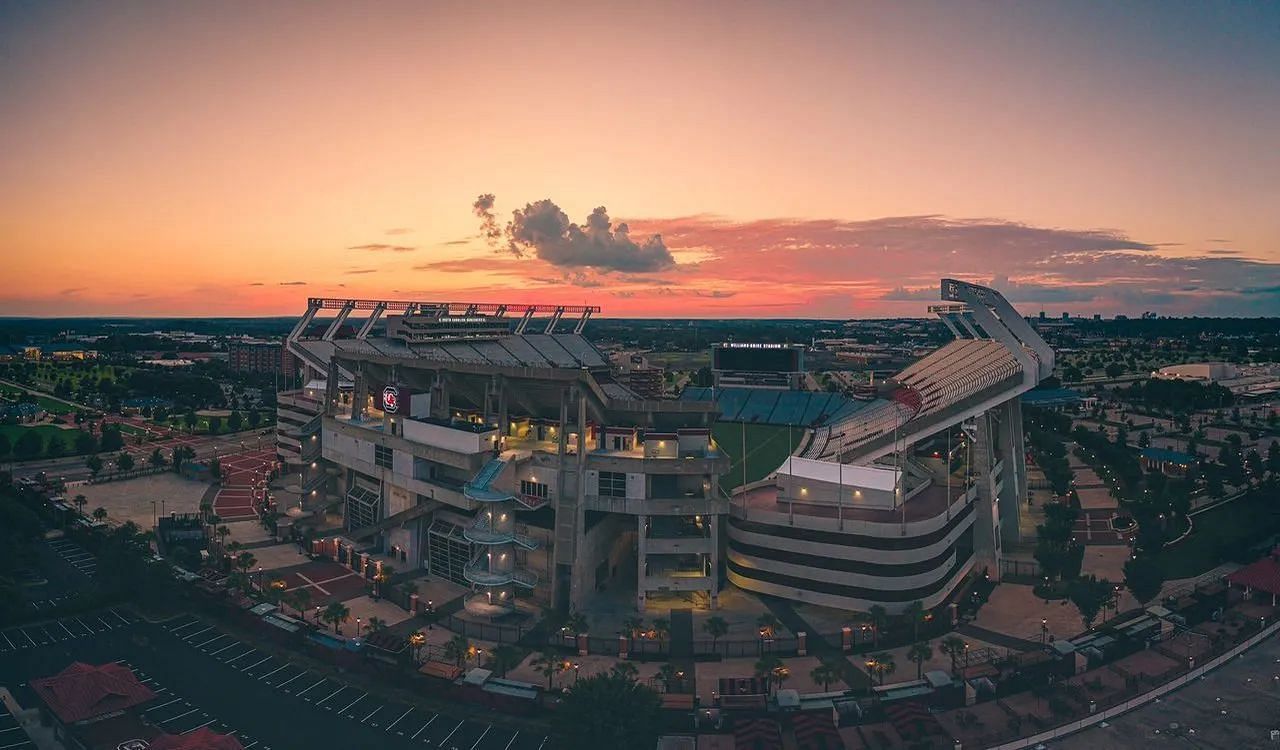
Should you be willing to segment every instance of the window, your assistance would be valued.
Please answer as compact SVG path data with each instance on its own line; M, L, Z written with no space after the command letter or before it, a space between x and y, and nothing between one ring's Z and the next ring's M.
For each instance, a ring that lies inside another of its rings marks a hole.
M380 467L389 469L392 468L393 456L393 450L389 447L376 444L374 453L375 465Z
M549 497L549 489L547 484L528 480L521 480L520 485L520 492L522 496L546 499Z
M611 472L601 471L599 474L599 495L605 497L626 498L626 474L621 472Z

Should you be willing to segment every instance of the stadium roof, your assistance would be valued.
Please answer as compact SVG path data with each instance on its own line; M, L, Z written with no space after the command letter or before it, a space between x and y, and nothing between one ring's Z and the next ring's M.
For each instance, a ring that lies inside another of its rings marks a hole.
M610 364L606 356L580 334L513 334L483 340L453 341L434 343L410 343L384 338L317 340L296 340L292 345L308 351L320 362L327 362L335 353L411 360L445 364L461 363L492 366L577 369L608 368Z

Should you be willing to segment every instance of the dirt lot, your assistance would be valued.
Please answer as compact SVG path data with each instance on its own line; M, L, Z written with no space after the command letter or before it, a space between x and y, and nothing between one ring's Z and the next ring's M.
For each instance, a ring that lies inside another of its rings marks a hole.
M69 499L80 493L86 497L85 513L90 513L98 507L106 508L109 522L121 523L131 521L146 530L153 527L153 511L157 516L163 512L193 513L198 512L200 501L208 485L197 481L185 479L173 473L165 473L135 479L69 488L67 495Z

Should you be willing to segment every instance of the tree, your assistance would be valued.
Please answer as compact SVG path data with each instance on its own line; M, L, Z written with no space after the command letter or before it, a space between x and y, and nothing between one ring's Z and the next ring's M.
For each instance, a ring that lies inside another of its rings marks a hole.
M531 663L535 670L547 678L547 690L551 689L554 676L558 674L563 669L564 661L560 656L553 651L547 650L543 650Z
M95 478L99 474L103 467L103 461L97 454L91 454L86 458L85 463L90 472L91 476Z
M1164 574L1163 569L1154 558L1144 555L1132 558L1124 563L1124 576L1125 584L1138 602L1144 606L1158 595L1164 581Z
M639 671L635 664L629 661L620 661L613 664L610 669L610 673L617 675L629 680L634 681L638 678Z
M871 676L879 678L880 685L883 685L885 676L889 675L896 671L896 665L892 653L888 652L882 652L871 655L868 665Z
M116 464L119 471L126 473L130 471L134 468L134 459L130 454L122 452L117 456Z
M163 454L161 449L156 447L148 459L150 465L153 467L161 467L167 464L167 460Z
M660 643L664 643L669 635L670 631L670 620L667 618L655 618L653 628L657 639Z
M1244 464L1254 481L1261 481L1265 469L1263 459L1257 450L1251 449L1245 457Z
M756 622L761 634L767 637L774 637L781 628L782 625L778 618L770 612L765 612L758 617Z
M235 561L236 566L246 573L255 565L257 561L255 556L251 552L243 551L236 556Z
M248 423L251 428L256 428L262 423L262 414L256 410L248 413Z
M211 477L216 481L221 480L221 467L220 460L215 457L208 464Z
M99 443L100 450L104 452L112 452L120 450L124 447L124 442L122 434L118 426L104 424L102 428Z
M321 619L326 622L333 624L334 628L335 634L340 634L339 624L347 621L350 616L349 608L344 605L340 602L332 602L323 609L321 615Z
M836 682L842 679L842 671L839 664L831 660L824 659L816 666L811 671L809 675L811 680L815 683L821 684L824 692L828 691L829 687L832 682Z
M188 446L178 446L173 449L172 453L173 459L173 463L175 470L179 470L183 462L195 458L195 453L194 449Z
M12 443L7 434L0 433L0 458L7 456L13 449Z
M1273 440L1268 449L1266 463L1267 469L1273 477L1280 476L1280 440ZM0 451L1 456L4 451ZM1272 412L1273 417L1276 413Z
M74 440L74 452L79 455L90 454L95 452L97 448L97 441L95 437L88 432L81 430L77 430Z
M766 655L757 661L754 666L755 676L765 681L767 691L772 688L775 677L775 671L779 668L785 666L779 657L772 655Z
M873 632L873 646L878 648L878 639L880 632L887 620L887 612L883 606L877 604L872 606L867 610L871 621Z
M1110 601L1114 591L1112 584L1105 579L1097 579L1093 574L1073 580L1068 590L1069 599L1076 605L1086 629L1091 629L1094 621L1104 605Z
M295 589L291 593L291 603L298 612L300 618L305 618L305 611L309 609L312 598L311 591L307 588L303 587Z
M629 616L622 619L623 631L628 634L628 638L636 638L643 630L643 619L636 616Z
M581 679L568 691L557 711L555 746L578 748L607 748L611 750L649 750L656 745L661 729L660 698L654 690L623 675L610 672Z
M509 670L519 665L523 657L522 653L515 647L508 644L503 644L495 647L490 653L490 659L486 667L497 673L498 677L505 677Z
M453 660L458 667L460 667L471 651L472 646L466 637L460 634L456 634L443 646L443 653L446 659Z
M589 621L586 615L574 609L566 619L564 625L573 634L582 634L589 632Z
M213 415L208 417L207 418L208 430L209 434L216 434L221 431L222 422L223 420L221 416Z
M17 460L29 460L40 456L44 449L44 441L37 430L29 428L23 430L14 445L13 452Z
M703 629L713 640L713 650L715 652L718 639L728 634L729 630L729 626L727 622L723 617L717 616L711 616L703 624Z
M923 663L933 657L933 651L931 645L926 641L913 644L908 650L906 655L909 661L916 663L917 667L917 680L922 678Z
M1138 446L1144 449L1150 447L1150 437L1148 432L1144 431L1139 434L1138 442Z
M225 543L226 537L230 535L231 531L227 525L218 525L215 530L215 535L218 539L220 543ZM298 589L302 591L306 589Z
M912 629L913 641L918 640L918 628L925 615L925 610L921 601L917 600L909 603L904 610L903 616L911 623Z
M965 651L965 644L963 640L956 636L947 636L940 641L939 647L940 651L950 657L951 661L951 669L953 673L957 671L957 659Z
M78 494L74 496L73 501L76 505L79 513L83 514L84 507L87 503L87 498L82 494Z
M101 522L105 521L108 516L108 511L103 507L98 507L92 512L92 516L96 521Z
M227 420L227 426L230 431L235 432L240 430L243 425L244 418L240 411L232 411Z
M378 617L374 616L369 618L367 628L370 633L376 633L388 627L386 621Z

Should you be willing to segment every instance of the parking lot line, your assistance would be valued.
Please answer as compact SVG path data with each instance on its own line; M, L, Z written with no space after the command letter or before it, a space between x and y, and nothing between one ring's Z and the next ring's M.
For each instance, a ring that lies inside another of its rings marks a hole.
M491 724L485 727L485 729L480 736L472 746L471 750L476 750L480 743L492 728Z
M389 725L387 726L386 731L390 732L397 723L406 716L413 710L412 707L410 707L394 721Z
M438 714L434 715L421 727L411 736L410 740L416 739L418 735L422 733L438 716Z
M6 641L9 645L10 649L15 649L17 648L5 633L0 633L0 636L4 637Z
M262 659L247 667L241 669L240 671L245 672L267 661L272 658L269 654Z
M178 719L197 712L199 709L197 708L193 708L183 713L165 720L158 723L162 724L167 724Z
M376 708L361 721L362 724L365 723L382 709L385 706L379 706Z
M367 696L367 693L363 693L361 696L354 700L345 707L339 710L339 713L343 713L347 710L351 708L357 703Z
M238 641L236 641L215 651L209 653L210 656L215 656L238 645L243 645Z
M179 631L184 629L201 623L200 619L194 619L192 621L171 629L170 632L175 634Z
M300 697L314 688L325 682L327 678L323 678L314 684L298 693L297 696Z
M231 636L222 633L219 634L200 643L195 645L198 648L202 648L207 645L223 638L227 638Z
M100 617L95 615L95 619L102 623L108 630L112 629L112 626Z
M301 677L308 674L308 672L304 671L286 681L279 684L274 687L278 688L282 688L287 685Z
M516 731L511 738L507 744L504 748L504 750L509 750L520 732Z
M223 663L230 664L256 652L256 648L250 647L245 651L233 657L227 658Z
M67 626L60 621L58 623L68 635L72 637L77 637L66 627Z
M440 742L440 746L443 748L448 741L458 729L460 729L465 722L465 720L463 720Z
M290 666L290 663L285 662L285 664L266 674L265 674L258 678L260 681L264 680L268 677Z
M183 735L188 734L204 727L206 727L216 722L218 720L217 719L211 719L207 722L191 729L182 732Z
M25 630L19 628L19 632L25 636L32 646L36 646L37 644Z
M167 702L147 709L144 713L148 713L154 711L172 704L181 700L180 698L175 698Z
M215 627L210 625L205 628L199 631L195 632L183 637L184 640L191 642L191 639L211 630Z
M119 619L123 623L127 625L132 623L117 612L114 609L108 610Z

